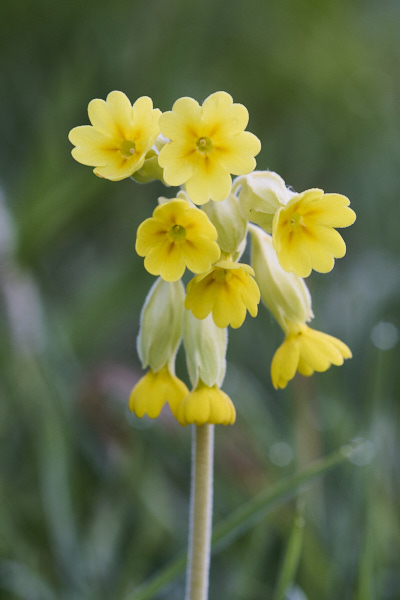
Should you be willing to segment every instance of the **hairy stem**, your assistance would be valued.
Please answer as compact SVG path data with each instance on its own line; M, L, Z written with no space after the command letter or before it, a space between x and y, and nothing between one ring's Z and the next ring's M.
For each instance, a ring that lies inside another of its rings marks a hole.
M207 424L200 426L193 426L192 451L192 471L189 530L188 561L185 600L207 600L208 596L212 519L213 473L214 425Z

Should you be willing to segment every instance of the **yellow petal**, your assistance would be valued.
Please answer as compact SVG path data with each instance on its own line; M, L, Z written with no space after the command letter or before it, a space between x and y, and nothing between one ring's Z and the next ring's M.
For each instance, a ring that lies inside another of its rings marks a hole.
M168 111L162 114L159 122L161 131L163 135L172 140L181 137L185 137L192 130L197 131L198 124L201 118L201 109L198 103L193 99L189 97L182 97L175 102L172 108L172 111Z
M145 258L144 265L147 271L154 275L159 275L166 281L176 281L180 279L185 271L186 265L183 252L181 246L173 243L166 238L162 243L152 248Z
M261 151L261 144L256 136L249 132L244 132L235 136L229 137L220 149L218 146L220 164L231 173L237 175L244 175L248 174L255 169L256 163L254 157Z
M139 417L147 415L151 418L157 418L166 402L168 402L175 417L179 406L184 398L188 393L187 387L182 381L169 371L167 365L155 373L151 370L145 375L139 381L133 389L130 396L129 403L129 409Z
M131 102L125 94L119 91L112 91L107 96L106 100L111 119L113 120L118 131L122 132L128 130L132 124L133 116L133 111Z
M198 276L193 278L188 284L186 291L185 308L192 311L195 317L201 320L205 318L213 309L215 302L217 285L211 274L206 277L202 278Z
M340 227L347 227L354 223L356 216L353 210L348 207L349 203L349 199L345 196L338 194L325 194L319 201L317 206L315 207L316 217L325 225L337 228Z
M294 377L299 363L300 355L299 345L296 339L289 336L277 350L274 355L271 365L271 376L273 385L276 389L281 388L285 388L288 382Z
M201 205L207 202L211 199L215 201L223 201L229 194L231 189L232 181L229 172L220 168L216 163L210 160L203 160L202 163L197 165L192 176L186 183L186 190L191 200L196 204Z
M97 167L94 171L98 176L114 181L119 181L131 176L136 170L140 169L143 164L145 159L144 154L142 157L136 156L127 159L119 152L114 152L112 157L106 165Z
M90 121L95 129L97 130L107 137L112 139L115 138L120 138L120 132L114 116L107 102L101 99L93 99L88 106L88 113Z
M78 126L70 131L69 136L69 140L77 147L72 150L72 155L79 163L89 166L94 166L105 165L113 158L115 151L115 144L91 126Z
M243 105L234 103L231 96L225 92L216 92L208 97L203 103L202 110L203 122L208 126L208 131L216 135L218 140L221 136L232 135L242 132L248 124L249 116L247 109Z
M234 423L236 415L235 409L232 402L227 394L226 394L216 386L209 387L200 381L196 389L189 393L180 405L177 418L182 425L194 424L198 425L211 424L221 424L226 425Z
M193 175L193 166L191 162L186 159L186 149L174 142L172 142L167 144L161 149L158 160L159 164L164 170L163 177L167 184L173 186L178 186L186 182Z
M220 249L217 243L209 240L208 238L199 238L191 245L185 243L183 248L185 259L188 269L194 273L201 273L207 270L211 265L217 261L220 255Z

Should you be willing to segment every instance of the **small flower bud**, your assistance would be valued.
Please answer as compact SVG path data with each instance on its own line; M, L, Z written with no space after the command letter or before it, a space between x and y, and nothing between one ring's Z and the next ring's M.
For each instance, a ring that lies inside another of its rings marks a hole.
M137 345L137 349L143 368L149 366L155 372L174 359L182 337L182 318L184 298L184 289L181 281L167 282L158 277L149 292L141 312L140 328Z
M183 326L183 336L188 372L193 388L196 388L200 378L209 388L215 385L221 386L225 375L226 365L227 330L217 327L212 319L211 315L202 320L197 319L189 310L184 311Z
M132 175L132 179L139 183L143 183L142 184L157 180L163 181L163 172L162 168L158 165L158 156L154 150L150 150L146 155L144 163L142 167Z
M313 318L310 293L303 279L294 274L284 271L280 265L273 247L272 238L258 227L250 226L250 230L252 238L252 255L251 262L255 272L256 278L261 294L261 299L273 315L284 331L288 330L288 323L293 322L306 323Z
M277 173L270 171L255 171L249 175L240 179L241 187L239 194L240 207L243 215L247 220L257 224L268 233L272 233L272 223L275 213L291 199L295 194L287 188L284 181Z
M247 221L242 215L240 208L238 199L232 193L224 200L217 203L210 201L202 207L206 213L218 232L218 244L223 251L231 255L235 253L241 244L245 237L247 232Z
M159 180L165 184L163 177L163 170L159 164L158 159L159 152L168 141L161 133L156 139L151 150L146 154L143 166L132 175L132 179L139 183L147 183L155 180Z

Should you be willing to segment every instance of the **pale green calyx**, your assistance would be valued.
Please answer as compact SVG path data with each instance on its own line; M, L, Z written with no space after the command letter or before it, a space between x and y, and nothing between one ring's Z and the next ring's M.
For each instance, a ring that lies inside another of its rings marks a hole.
M141 312L140 327L137 344L138 354L144 368L148 366L155 372L174 360L178 348L182 337L182 324L183 306L185 294L182 281L168 282L158 278L150 289Z
M272 223L275 213L291 199L296 194L287 188L284 181L277 173L270 171L255 171L245 177L240 178L240 186L239 198L240 206L243 216L248 220L259 225L268 233L272 233Z
M185 310L183 320L183 338L186 356L187 367L191 383L194 388L196 387L200 378L209 388L214 385L221 386L225 375L226 365L227 333L227 329L217 327L214 322L210 314L205 319L199 320L189 310Z
M147 183L155 180L159 180L165 184L163 177L163 169L159 166L158 158L159 152L168 141L166 137L160 134L156 139L152 147L146 155L144 163L142 167L132 175L132 179L139 183Z
M233 255L237 251L245 237L247 232L247 221L243 216L239 205L239 201L235 195L230 194L226 199L220 202L210 201L202 207L206 213L218 232L218 244L223 252ZM239 257L233 257L234 261Z
M280 265L273 247L272 237L254 225L250 225L249 229L251 234L252 242L251 263L255 272L256 280L260 289L262 301L273 315L284 331L287 331L289 323L306 323L313 318L310 293L303 279L291 272L284 271Z

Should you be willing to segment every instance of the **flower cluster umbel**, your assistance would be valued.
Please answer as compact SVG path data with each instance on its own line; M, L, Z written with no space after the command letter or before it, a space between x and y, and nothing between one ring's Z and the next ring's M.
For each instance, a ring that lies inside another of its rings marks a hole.
M351 226L356 217L346 197L314 188L298 193L292 191L278 174L270 171L255 171L255 157L262 147L258 138L247 130L248 110L225 92L212 93L201 106L190 97L178 98L170 111L162 113L148 97L140 97L133 105L123 92L112 91L105 100L95 99L90 102L88 111L91 124L74 128L68 137L75 146L72 153L77 162L94 167L95 175L115 181L130 177L143 184L158 178L168 186L182 186L172 199L161 198L152 215L138 226L135 250L144 260L145 270L157 277L143 306L138 341L138 353L144 368L150 367L131 392L130 409L140 416L157 417L166 402L180 424L233 424L236 412L230 398L221 390L226 368L227 329L241 327L247 314L256 317L261 299L283 330L285 338L272 359L271 375L274 388L284 388L297 372L309 377L315 371L321 372L351 357L350 349L339 339L308 327L313 315L310 294L304 280L314 270L324 274L332 270L335 258L342 258L346 251L345 243L336 228ZM175 357L182 339L185 350L191 389L175 375ZM240 262L249 234L251 239L251 265ZM181 280L187 270L193 275L185 288Z

